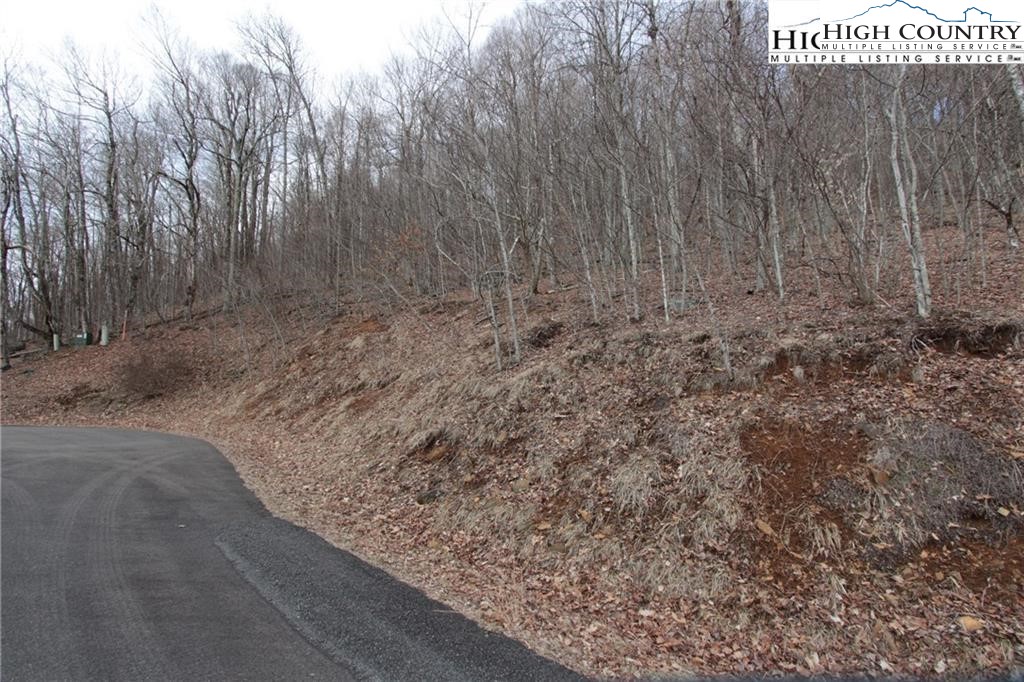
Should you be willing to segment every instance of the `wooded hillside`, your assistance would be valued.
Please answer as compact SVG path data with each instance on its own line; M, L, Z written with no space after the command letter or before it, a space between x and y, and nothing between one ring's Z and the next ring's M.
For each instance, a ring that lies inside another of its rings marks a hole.
M479 39L476 20L420 32L413 57L392 59L381 74L326 82L304 51L300 37L274 17L250 19L241 28L245 49L238 53L203 53L191 48L187 37L153 17L147 42L159 75L154 83L139 84L123 76L117 64L68 48L57 66L41 67L9 54L3 56L0 136L4 365L11 337L66 335L107 325L128 330L146 315L168 316L201 300L222 301L227 309L295 290L326 292L322 306L335 309L344 300L393 300L472 289L491 320L497 366L518 362L523 350L519 295L573 284L595 318L609 308L630 319L678 315L693 305L715 310L708 275L734 290L769 290L782 302L797 268L810 273L817 290L845 291L850 303L873 304L912 289L917 315L930 315L932 286L922 233L936 226L952 226L938 245L947 289L984 285L988 274L985 229L1004 231L1010 249L1020 245L1014 215L1024 191L1024 74L1021 67L791 67L767 64L766 9L762 3L611 0L598 3L572 0L527 6ZM909 277L884 278L893 262Z

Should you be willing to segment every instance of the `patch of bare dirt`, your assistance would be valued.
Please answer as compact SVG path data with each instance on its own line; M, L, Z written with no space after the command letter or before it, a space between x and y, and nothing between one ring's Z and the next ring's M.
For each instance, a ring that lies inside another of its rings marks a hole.
M1020 587L1024 582L1024 539L1017 535L1008 540L985 542L967 540L954 543L929 542L909 564L918 571L924 581L940 586L947 581L961 585L975 594L984 594L991 599L1012 601L1021 599Z
M945 353L964 354L987 358L993 358L1020 348L1024 340L1024 324L1019 321L986 322L976 320L966 316L953 316L948 314L915 326L911 336L911 344L918 346L931 346Z
M816 559L839 559L843 554L844 544L849 542L851 533L842 516L823 502L823 496L836 482L866 479L871 474L866 464L866 441L860 433L833 423L810 425L780 422L750 424L740 435L745 455L757 466L759 506L765 511L755 524L758 553L761 559L770 558L773 575L780 580L791 581L801 568L793 569Z

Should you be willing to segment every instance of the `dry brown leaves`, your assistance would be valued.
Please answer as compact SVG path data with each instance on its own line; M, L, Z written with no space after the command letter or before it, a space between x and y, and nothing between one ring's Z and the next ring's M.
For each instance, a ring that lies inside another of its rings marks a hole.
M281 311L286 345L259 336L266 322L255 316L238 325L213 316L195 325L169 324L107 349L70 350L20 363L3 376L3 423L107 424L198 435L220 447L272 511L310 528L492 628L499 629L587 674L615 677L649 674L975 674L1024 667L1024 550L1019 536L997 546L937 539L900 564L882 569L852 550L856 532L821 506L819 495L838 470L872 489L884 490L891 473L868 459L871 429L885 429L893 418L938 421L965 429L1012 460L1024 454L1024 357L1018 348L987 356L908 346L910 297L890 296L876 309L852 309L829 281L818 298L810 271L794 269L786 306L724 281L710 281L735 367L750 371L744 383L721 381L721 348L702 307L668 325L653 320L624 328L612 310L602 325L586 325L576 290L536 298L523 325L536 340L521 367L494 373L487 329L474 324L478 307L467 295L389 316L364 308L328 321ZM1022 263L994 245L986 292L937 285L936 301L949 312L961 301L983 301L992 319L1022 319ZM150 399L132 398L118 386L119 369L140 353L189 358L189 379ZM744 447L715 461L710 476L682 465L706 443L740 442ZM615 497L628 473L644 484L643 498ZM839 545L819 553L830 541L811 532L828 521L837 526ZM742 495L713 487L724 473L747 483ZM816 449L847 452L838 464L819 459ZM1001 504L1012 521L1024 505ZM710 495L721 495L715 514L707 513Z

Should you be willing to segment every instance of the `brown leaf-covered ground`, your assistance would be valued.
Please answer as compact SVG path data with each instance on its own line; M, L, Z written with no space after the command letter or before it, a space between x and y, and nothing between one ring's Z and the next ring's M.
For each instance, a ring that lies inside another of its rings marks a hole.
M646 322L627 325L615 309L594 325L579 289L550 291L530 299L520 324L527 342L522 364L497 372L483 305L465 293L391 309L352 305L330 319L291 299L244 314L158 324L112 345L21 357L3 377L3 423L105 424L194 434L218 444L270 509L383 567L481 622L590 675L617 677L654 673L843 673L969 676L1024 668L1024 259L994 240L988 251L987 287L967 287L955 266L935 261L937 313L927 323L911 320L909 297L888 295L875 308L855 307L843 298L843 284L826 279L819 297L812 272L794 268L786 304L723 281L710 283L735 375L725 374L722 343L703 304L664 324L652 297ZM896 267L886 275L887 291L910 291Z

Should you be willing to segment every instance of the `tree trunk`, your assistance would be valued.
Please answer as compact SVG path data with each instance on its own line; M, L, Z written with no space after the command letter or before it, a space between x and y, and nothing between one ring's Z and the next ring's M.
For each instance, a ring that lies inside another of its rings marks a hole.
M928 318L931 312L931 293L916 196L917 188L917 169L909 145L906 115L902 100L902 86L907 67L900 67L887 115L890 125L891 139L890 158L901 218L901 226L910 254L916 301L916 310L919 317ZM909 178L904 178L904 164L909 171Z
M1024 121L1024 66L1017 64L1007 64L1006 69L1020 112L1023 123Z

